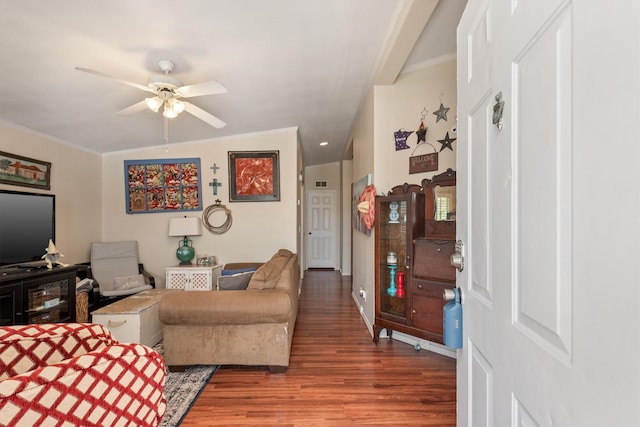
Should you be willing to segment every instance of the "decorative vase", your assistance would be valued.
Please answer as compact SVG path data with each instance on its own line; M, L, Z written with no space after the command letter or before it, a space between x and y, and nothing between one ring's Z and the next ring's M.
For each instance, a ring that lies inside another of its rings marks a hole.
M183 240L179 243L179 246L176 252L176 257L181 261L180 265L191 265L191 261L195 255L195 251L191 244L191 241L185 236Z
M399 206L399 202L394 201L389 204L390 211L389 214L389 223L399 223L399 214L398 210Z
M403 272L398 272L397 275L397 286L396 297L399 298L404 298L406 294L405 289L404 278L405 280L405 273Z
M388 267L390 270L390 283L388 288L387 289L387 294L392 297L395 297L396 295L397 290L395 284L395 271L397 267L396 265L389 265Z

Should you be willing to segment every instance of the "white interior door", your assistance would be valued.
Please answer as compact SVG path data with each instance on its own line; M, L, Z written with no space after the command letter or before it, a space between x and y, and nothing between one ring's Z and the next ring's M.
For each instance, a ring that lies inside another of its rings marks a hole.
M307 191L307 229L308 233L307 238L307 268L336 268L337 215L336 198L336 191Z
M640 425L640 271L640 175L639 86L640 72L639 2L631 1L566 0L470 0L458 29L458 145L458 238L465 242L466 267L458 276L458 286L462 288L464 345L458 356L458 425L463 426L607 426ZM494 105L500 92L505 103L502 130L493 124Z

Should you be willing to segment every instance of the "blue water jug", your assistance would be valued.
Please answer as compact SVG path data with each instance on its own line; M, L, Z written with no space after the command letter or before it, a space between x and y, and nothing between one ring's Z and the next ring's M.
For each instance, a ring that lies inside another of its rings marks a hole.
M457 349L462 348L462 308L459 289L455 288L453 291L453 299L446 303L443 309L444 344L449 347ZM446 297L452 293L450 292L445 292L445 299L449 299Z

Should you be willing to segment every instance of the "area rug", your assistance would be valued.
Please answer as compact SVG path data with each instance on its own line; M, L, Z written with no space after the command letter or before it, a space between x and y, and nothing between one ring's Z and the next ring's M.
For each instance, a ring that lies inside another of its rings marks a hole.
M212 366L197 365L186 368L184 372L168 372L167 374L164 391L167 399L167 409L161 423L161 427L175 427L179 426L193 404L213 375L217 370L219 366ZM163 343L161 342L153 347L158 353L163 354Z

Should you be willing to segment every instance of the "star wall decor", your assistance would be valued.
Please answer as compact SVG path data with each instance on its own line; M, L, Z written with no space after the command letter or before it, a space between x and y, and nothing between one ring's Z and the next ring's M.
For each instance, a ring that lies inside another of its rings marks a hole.
M395 146L396 151L402 150L411 148L407 145L406 141L408 137L409 136L414 132L412 131L406 131L402 129L397 130L399 131L394 132Z
M442 144L442 146L440 150L440 152L444 150L446 148L448 148L453 151L453 149L451 145L457 138L450 138L449 136L449 132L447 132L445 138L437 141Z
M436 111L432 113L437 116L436 120L436 124L441 119L445 119L443 120L447 121L447 112L448 112L450 108L448 107L444 107L441 101L439 109Z
M424 122L421 121L419 128L416 132L417 138L417 143L420 144L420 142L426 142L426 134L428 129L429 128L424 126Z

